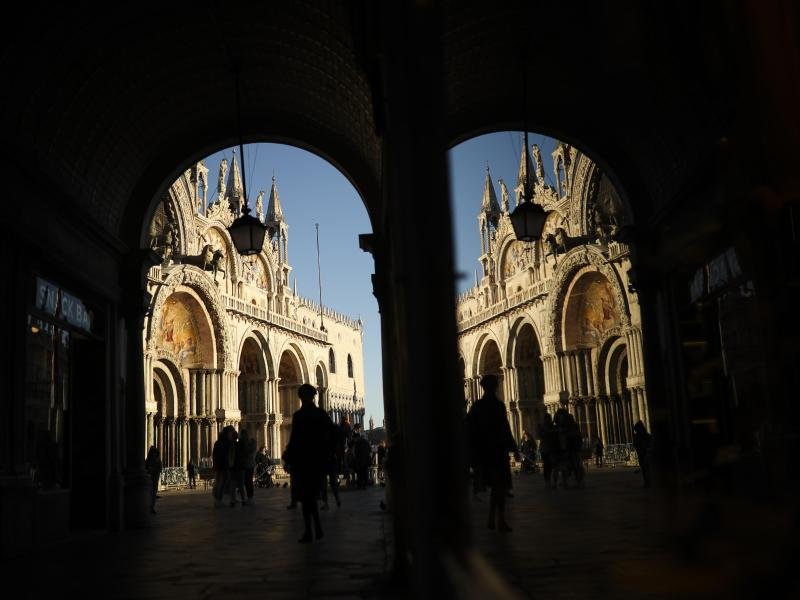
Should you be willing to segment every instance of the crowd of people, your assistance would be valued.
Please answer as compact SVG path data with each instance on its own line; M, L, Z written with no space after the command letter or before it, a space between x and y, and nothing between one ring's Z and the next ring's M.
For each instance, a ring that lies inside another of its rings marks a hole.
M524 472L538 472L540 462L546 489L584 487L586 450L593 452L596 466L603 466L605 447L600 439L587 446L574 416L565 408L558 408L552 416L545 412L534 436L525 430L518 448L508 421L505 405L497 396L498 378L490 374L480 379L484 395L473 404L466 418L469 467L472 475L474 499L480 500L479 492L488 488L490 492L487 528L507 532L512 531L505 517L506 498L513 497L510 455L514 456ZM282 456L286 472L290 474L291 496L289 510L301 505L305 527L300 542L305 543L324 537L318 510L329 510L329 494L333 496L337 508L341 506L340 481L361 491L383 479L388 454L385 440L374 450L360 424L351 425L347 419L337 426L313 401L317 390L307 383L297 389L302 407L294 413L291 436ZM215 507L224 506L223 497L228 496L230 506L254 504L254 474L256 467L271 464L266 446L256 452L256 441L245 428L239 432L232 426L225 426L213 447L212 460L214 475L213 495ZM649 455L653 440L641 420L633 428L633 446L638 458L644 487L651 487ZM158 483L162 467L158 449L151 446L145 465L152 478L151 510L154 514ZM196 486L197 468L191 460L187 468L190 489ZM377 478L372 476L373 457L377 459Z
M466 418L469 466L473 480L473 498L480 502L480 492L490 488L489 514L487 524L489 528L505 532L512 531L505 519L505 499L513 496L510 458L512 454L521 465L521 472L538 472L537 458L540 462L546 489L568 488L573 485L583 489L586 471L584 461L587 456L583 435L573 415L565 408L558 408L553 416L545 412L535 437L525 430L518 448L512 434L504 403L495 395L500 380L494 375L489 374L480 379L484 395L471 406ZM641 420L633 426L633 446L637 456L644 487L651 487L650 453L653 439ZM603 466L604 444L597 438L592 449L597 467Z
M212 493L217 507L224 505L223 498L228 495L230 506L236 506L240 501L243 506L253 504L255 500L254 495L253 477L256 461L256 440L250 437L247 430L243 429L239 432L231 425L224 427L212 450L212 457L214 473L214 483Z

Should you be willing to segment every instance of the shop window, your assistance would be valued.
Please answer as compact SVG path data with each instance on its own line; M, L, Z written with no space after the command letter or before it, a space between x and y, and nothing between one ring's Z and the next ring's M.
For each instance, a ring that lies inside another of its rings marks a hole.
M65 485L65 435L68 430L67 420L69 416L69 355L70 333L50 323L29 315L27 332L26 351L27 362L25 384L25 460L29 466L31 478L43 488L57 488Z

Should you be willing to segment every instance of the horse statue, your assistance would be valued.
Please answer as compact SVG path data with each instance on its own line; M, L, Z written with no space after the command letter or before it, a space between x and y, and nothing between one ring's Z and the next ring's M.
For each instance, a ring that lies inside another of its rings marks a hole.
M225 259L225 254L220 250L215 250L211 262L211 269L213 273L213 278L216 283L217 272L221 272L225 278L227 273L223 267Z
M156 252L161 252L162 258L166 263L174 254L174 234L172 226L168 225L164 230L162 234L153 236L151 239L151 249Z
M203 270L212 270L212 263L214 256L214 247L210 244L205 244L198 255L189 255L179 256L180 264L197 266Z

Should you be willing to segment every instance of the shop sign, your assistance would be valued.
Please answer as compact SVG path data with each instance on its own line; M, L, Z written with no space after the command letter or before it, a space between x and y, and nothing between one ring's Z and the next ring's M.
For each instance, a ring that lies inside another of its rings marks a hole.
M57 286L41 278L36 279L36 307L47 314L63 320L72 325L86 331L91 331L92 325L92 316L82 301L75 296L61 289Z

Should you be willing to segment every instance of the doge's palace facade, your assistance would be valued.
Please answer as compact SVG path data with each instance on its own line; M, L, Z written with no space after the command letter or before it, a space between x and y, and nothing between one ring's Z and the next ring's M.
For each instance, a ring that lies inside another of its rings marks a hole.
M151 248L161 255L164 261L150 270L147 283L152 300L143 335L146 390L146 444L160 447L165 466L185 466L190 457L197 463L208 457L219 432L226 424L245 429L275 458L280 457L290 435L292 414L300 407L297 386L307 381L318 388L318 403L337 423L346 417L352 422L364 422L364 382L361 322L299 296L290 286L289 235L274 177L265 210L263 191L256 201L256 214L269 228L262 252L253 256L239 256L226 229L243 207L241 175L235 154L229 166L224 158L219 166L215 195L209 194L208 170L202 161L188 169L171 185L158 206L150 226Z
M637 295L632 279L629 247L624 242L632 224L631 215L608 178L587 156L560 142L552 153L555 186L547 185L540 149L534 144L528 161L521 157L518 178L512 191L499 179L500 203L488 167L478 219L481 242L480 268L473 287L458 297L457 308L460 368L463 374L466 406L481 396L480 377L490 372L500 376L500 395L505 404L517 440L525 430L533 434L545 411L552 413L564 406L575 416L587 441L600 438L605 445L631 442L633 424L641 420L650 428L642 355L641 321ZM549 212L542 239L530 244L515 239L509 216L518 201L526 178L534 192L534 200Z

